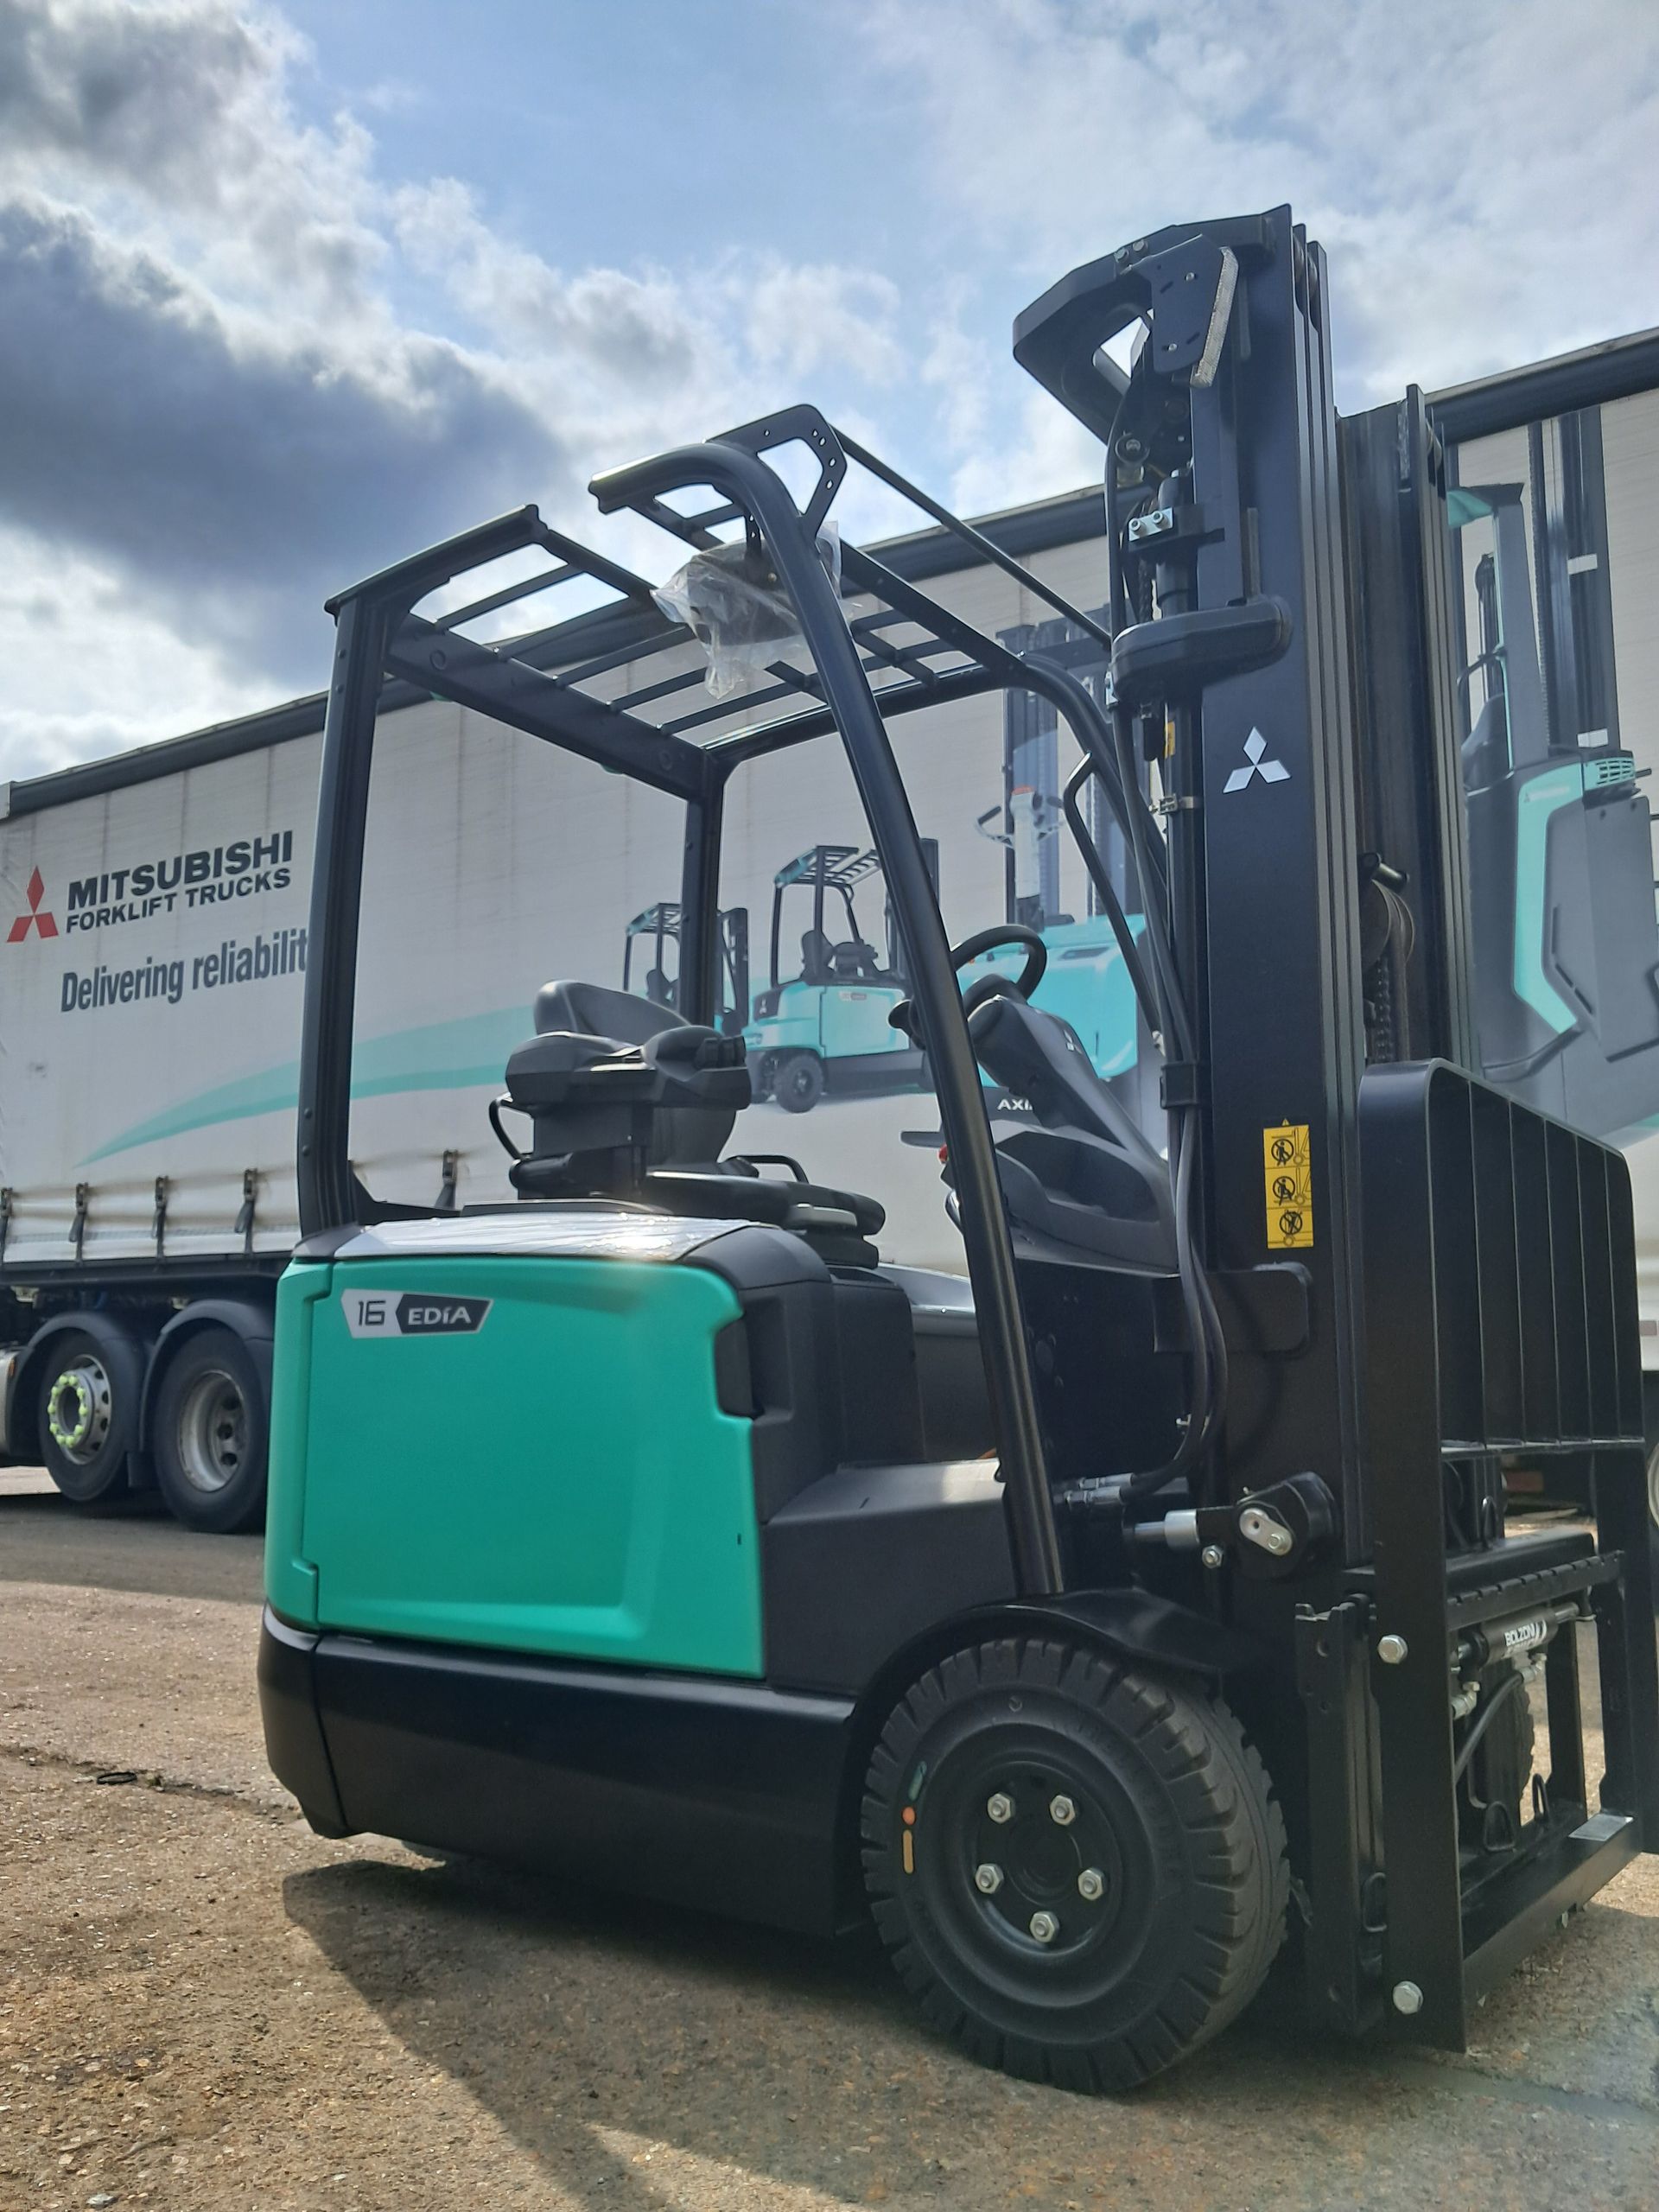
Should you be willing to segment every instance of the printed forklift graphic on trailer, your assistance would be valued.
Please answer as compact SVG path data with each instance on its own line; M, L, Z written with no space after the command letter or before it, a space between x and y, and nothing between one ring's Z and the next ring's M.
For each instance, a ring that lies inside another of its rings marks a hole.
M553 675L438 627L422 602L484 564L531 549L600 576L531 507L368 579L338 601L308 969L297 1154L304 1238L283 1282L260 1681L272 1764L315 1825L582 1872L639 1892L830 1932L868 1913L928 2018L977 2056L1077 2088L1126 2088L1185 2054L1249 2002L1287 1935L1311 2018L1327 2030L1460 2047L1476 2004L1568 1911L1659 1840L1659 1746L1629 1170L1621 1156L1469 1072L1474 1061L1443 475L1421 398L1340 423L1331 399L1329 289L1321 252L1287 211L1168 229L1071 273L1016 325L1015 357L1102 440L1107 624L1027 576L1046 603L1101 634L1112 656L1109 709L1052 661L1009 653L864 550L842 544L840 592L819 535L849 467L859 464L999 563L1012 559L801 406L598 479L604 512L625 509L709 554L737 527L787 594L805 651L782 646L749 721L693 742L698 679L637 668L683 634L643 580L604 565L647 642L632 652L636 689L602 701L582 687L614 666L577 658ZM531 1118L514 1203L423 1213L383 1200L353 1171L349 1138L357 918L377 704L386 671L655 791L683 812L682 1006L675 1012L572 979L549 982L512 1056L509 1102ZM716 1004L721 823L728 779L745 763L806 741L839 746L856 783L906 956L911 991L893 1011L926 1048L964 1277L880 1262L879 1199L723 1154L752 1083L741 1038L721 1036ZM944 700L1036 691L1065 721L1133 852L1144 928L1137 941L1086 818L1077 842L1159 1045L1166 1125L1159 1151L1035 1003L1049 950L1039 931L1002 922L949 942L889 725ZM1507 1459L1580 1467L1597 1529L1506 1526ZM534 1373L556 1417L505 1437L480 1411ZM1578 1687L1581 1631L1600 1669L1605 1770L1588 1768ZM1033 1122L993 1138L984 1074L1031 1103ZM1410 922L1414 949L1386 1004L1363 979ZM787 444L817 464L804 505L763 457ZM1407 649L1430 612L1442 642L1419 695ZM959 973L995 944L1018 944L1019 977ZM1168 799L1148 807L1135 760L1161 747ZM1103 348L1144 326L1127 377Z
M1036 1002L1070 1027L1103 1080L1119 1083L1128 1103L1136 1086L1141 1056L1136 1000L1112 914L1122 909L1137 942L1143 931L1131 855L1101 800L1085 759L1063 788L1060 781L1058 717L1047 702L1032 694L1009 693L1004 697L1002 800L976 817L976 830L1003 850L1005 919L1038 930L1051 956ZM1099 700L1109 662L1096 635L1062 618L1004 631L998 641L1017 653L1058 662ZM1061 890L1060 853L1065 833L1093 841L1084 808L1101 817L1106 848L1101 861L1111 876L1116 901L1109 903L1090 884L1090 912L1079 917L1068 911ZM987 953L980 966L1017 974L1018 955L1006 948ZM1151 1082L1150 1112L1157 1113L1155 1072Z
M796 856L775 875L770 931L768 988L755 995L745 1038L756 1096L772 1098L791 1113L807 1113L829 1090L866 1094L917 1089L925 1082L925 1058L909 1038L890 1026L889 1017L909 989L890 900L886 906L885 958L861 933L855 898L861 887L872 896L882 876L878 852L844 845L819 844ZM799 938L800 968L795 977L782 977L784 914L803 910L794 891L810 893L810 924ZM925 840L937 884L938 843ZM832 935L830 923L839 923L845 935Z
M673 1009L678 1003L678 954L681 909L677 902L658 902L633 917L626 925L621 989L626 993L639 992L654 1003ZM724 910L719 917L721 966L717 1026L727 1033L742 1031L748 1019L748 917L746 908ZM634 949L643 939L647 948L636 987Z
M845 845L818 845L797 856L775 876L770 941L770 988L756 995L745 1039L756 1097L771 1097L791 1113L806 1113L829 1092L864 1096L923 1089L928 1080L925 1057L890 1020L909 988L890 901L887 906L885 960L862 935L855 904L856 892L880 880L879 855ZM1103 915L1075 921L1065 915L1039 927L1050 959L1036 1003L1070 1024L1099 1074L1109 1079L1131 1071L1136 1057L1135 1001L1112 926ZM779 984L786 893L799 889L811 892L810 924L800 938L800 974ZM992 948L963 972L963 989L989 975L1019 976L1024 950ZM923 840L937 893L938 843ZM824 925L838 919L847 934L837 940Z

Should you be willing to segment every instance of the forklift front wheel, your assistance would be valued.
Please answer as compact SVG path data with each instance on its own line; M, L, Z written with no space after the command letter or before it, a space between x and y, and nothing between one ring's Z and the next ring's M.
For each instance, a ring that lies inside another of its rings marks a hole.
M1224 2028L1258 1991L1283 1937L1289 1885L1283 1821L1260 1759L1227 1707L1193 1688L1165 1682L1066 1642L1008 1638L959 1651L922 1675L893 1709L871 1759L861 1814L862 1861L875 1923L899 1974L929 2018L983 2063L1071 2089L1115 2091L1134 2087Z
M782 1055L776 1063L771 1084L773 1098L787 1112L801 1115L809 1111L821 1100L826 1085L823 1061L812 1052L798 1051Z

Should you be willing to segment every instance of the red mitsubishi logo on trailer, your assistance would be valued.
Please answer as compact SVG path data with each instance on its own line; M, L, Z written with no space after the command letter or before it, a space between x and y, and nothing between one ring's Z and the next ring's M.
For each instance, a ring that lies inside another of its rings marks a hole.
M55 938L59 933L56 921L50 911L42 911L41 905L45 887L40 869L37 866L32 872L27 891L28 912L16 917L11 925L7 942L16 944L26 938L31 927L35 927L42 938Z

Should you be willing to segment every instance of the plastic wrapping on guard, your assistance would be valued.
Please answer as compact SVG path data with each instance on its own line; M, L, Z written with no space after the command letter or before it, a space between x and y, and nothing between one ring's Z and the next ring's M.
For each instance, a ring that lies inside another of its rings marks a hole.
M766 545L755 538L697 552L652 595L670 620L690 627L708 656L707 690L715 701L739 696L759 687L777 662L810 660L794 606L780 583ZM841 584L841 547L837 524L830 521L817 533L817 548L838 595Z

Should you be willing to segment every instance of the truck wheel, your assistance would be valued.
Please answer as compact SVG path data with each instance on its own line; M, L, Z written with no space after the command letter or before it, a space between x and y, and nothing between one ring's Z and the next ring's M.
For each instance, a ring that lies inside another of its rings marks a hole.
M1283 1937L1289 1883L1283 1821L1260 1760L1225 1706L1068 1643L1008 1638L961 1650L925 1674L895 1706L871 1758L861 1821L864 1871L876 1925L899 1974L929 2018L983 2063L1068 2088L1111 2091L1130 2088L1185 2054L1233 2019L1259 1988Z
M70 1331L53 1339L46 1349L39 1401L38 1434L43 1463L59 1490L74 1502L89 1505L124 1496L128 1488L128 1452L137 1406L137 1376L111 1346L88 1334Z
M823 1063L814 1052L799 1051L780 1056L772 1072L772 1095L784 1109L795 1115L810 1111L823 1096L825 1080Z
M153 1439L156 1482L169 1509L185 1526L208 1532L230 1533L259 1526L264 1510L267 1463L265 1398L253 1361L238 1336L228 1329L211 1326L187 1338L162 1373L154 1407Z

